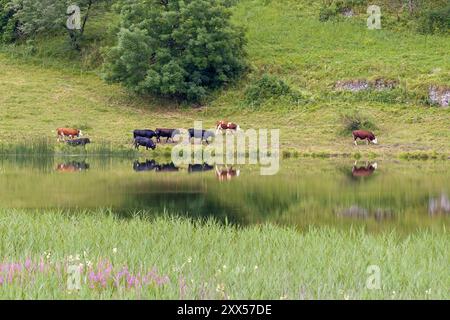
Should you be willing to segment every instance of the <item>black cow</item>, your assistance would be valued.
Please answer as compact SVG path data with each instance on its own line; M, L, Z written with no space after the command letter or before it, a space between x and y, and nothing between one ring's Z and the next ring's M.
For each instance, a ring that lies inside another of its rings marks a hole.
M156 169L158 165L155 161L156 160L147 160L144 162L140 162L136 160L133 164L133 170L138 172L147 171L151 171Z
M213 137L215 137L215 135L213 132L205 130L196 130L192 128L190 129L188 129L189 137L189 139L196 138L201 138L201 140L206 142L209 145L208 138Z
M85 146L87 144L91 143L91 142L89 138L78 138L80 139L76 139L68 140L67 143L68 145L73 146Z
M172 139L172 142L174 136L180 133L181 132L177 129L171 129L161 128L157 128L155 131L156 136L158 144L160 142L160 138L163 137L167 138L166 141L167 143L169 139Z
M151 138L156 137L156 135L155 131L148 129L137 129L133 131L133 136L134 138L139 137L143 137L151 139Z
M202 164L195 164L191 165L191 163L188 167L188 172L190 173L199 172L203 172L208 171L214 169L214 167L209 165L206 163Z
M150 147L150 149L154 150L156 147L155 143L151 139L143 137L136 137L134 140L134 145L136 149L139 149L139 146L142 146L146 148L147 151Z

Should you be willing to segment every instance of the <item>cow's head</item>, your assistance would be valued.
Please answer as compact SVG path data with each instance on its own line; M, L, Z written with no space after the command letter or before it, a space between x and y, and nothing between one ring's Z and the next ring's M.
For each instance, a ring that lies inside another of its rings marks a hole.
M372 168L375 170L376 170L378 166L376 162L375 161L372 165L371 163Z
M83 137L83 134L81 130L80 130L78 135L81 137L82 135Z
M378 144L377 138L375 137L372 141L373 144Z

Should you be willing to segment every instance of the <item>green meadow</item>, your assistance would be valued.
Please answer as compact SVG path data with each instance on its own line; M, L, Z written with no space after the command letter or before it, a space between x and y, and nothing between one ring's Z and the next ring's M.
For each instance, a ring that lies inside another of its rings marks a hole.
M248 41L247 49L251 70L242 80L214 93L200 105L192 106L154 98L137 96L116 85L109 85L100 79L101 48L113 44L118 18L113 13L95 12L86 31L87 45L81 54L73 53L68 46L66 36L42 37L26 43L6 46L0 49L0 98L2 126L0 141L15 143L31 137L55 137L55 128L65 126L81 128L94 142L107 141L117 148L128 148L132 130L136 128L176 127L191 128L195 120L202 120L205 128L213 127L217 120L226 119L239 123L242 129L257 128L277 128L281 130L281 148L307 153L376 155L380 157L398 157L401 153L449 154L450 110L427 105L428 88L433 85L446 86L450 81L450 60L446 58L450 49L450 43L445 35L422 35L406 28L398 30L387 23L383 30L367 30L365 14L360 12L355 18L324 22L318 20L319 4L311 1L241 1L233 9L233 22L245 28ZM258 106L245 103L245 90L265 73L276 76L305 97L306 101L294 103L281 99L270 99ZM342 115L356 110L373 123L380 142L378 146L353 146L350 134L342 134ZM398 81L398 88L385 91L370 90L354 93L335 90L336 82L342 80L366 79L371 82L379 78Z

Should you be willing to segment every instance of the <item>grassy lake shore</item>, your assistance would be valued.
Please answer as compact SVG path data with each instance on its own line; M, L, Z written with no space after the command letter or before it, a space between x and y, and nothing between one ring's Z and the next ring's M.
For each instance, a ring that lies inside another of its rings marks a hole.
M441 232L417 232L404 237L397 236L395 231L373 235L361 229L338 230L331 227L311 228L306 232L270 225L260 225L241 228L212 221L198 220L165 216L152 219L143 218L144 212L124 219L109 210L80 211L70 214L55 210L1 210L0 216L0 298L50 299L85 299L89 298L110 299L116 298L159 299L339 299L447 299L450 283L448 242L450 238L444 226ZM67 284L71 266L81 266L80 290L68 290ZM368 266L378 266L380 273L380 289L368 289L366 283L373 272Z
M131 137L127 142L120 143L104 140L97 141L82 147L73 147L61 142L55 142L54 137L36 138L15 141L0 142L0 156L5 157L30 157L39 156L46 157L59 156L63 157L80 156L95 156L135 158L139 157L154 158L161 158L170 159L172 154L172 149L177 144L173 142L158 144L156 150L146 150L142 146L139 151L134 148ZM331 150L311 151L289 147L280 147L280 150L269 150L273 155L275 151L279 159L295 158L338 158L365 159L371 160L375 159L430 160L446 160L450 159L450 153L443 152L439 152L435 150L419 151L400 151L394 152L378 151L377 146L363 146L361 145L352 149L350 148L345 151ZM258 154L260 149L254 150L246 150L243 156L248 157L250 152ZM198 147L191 146L191 155L193 158ZM207 150L207 144L199 148L204 151ZM238 153L234 151L235 158ZM225 153L221 153L224 159Z

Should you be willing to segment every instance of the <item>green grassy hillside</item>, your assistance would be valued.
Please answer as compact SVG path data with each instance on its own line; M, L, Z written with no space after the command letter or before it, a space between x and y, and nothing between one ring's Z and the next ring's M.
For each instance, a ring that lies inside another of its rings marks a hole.
M128 146L133 128L144 127L193 127L193 120L204 120L205 126L212 126L215 121L224 118L239 123L242 128L280 128L282 148L294 148L302 152L355 153L374 153L380 156L398 155L403 152L435 152L450 155L450 109L426 105L428 89L432 85L450 87L450 42L447 35L424 36L411 31L395 31L387 27L381 30L367 30L364 15L324 23L318 20L319 4L313 1L256 1L241 1L234 9L233 22L245 27L248 39L247 51L252 71L238 83L213 94L200 108L157 99L137 97L119 86L107 84L100 79L101 47L111 43L118 18L113 14L96 13L86 31L89 43L81 55L70 51L64 37L42 38L21 45L5 46L0 50L0 141L15 141L37 136L53 136L54 128L62 126L79 126L94 140L109 140L118 146ZM297 105L283 99L272 99L258 107L250 106L244 102L246 88L257 80L265 72L284 80L293 89L302 93L309 101ZM375 132L379 137L380 146L353 146L351 136L342 136L341 114L358 110L370 118L377 128ZM369 90L356 93L343 93L335 90L336 81L362 79L373 81L380 78L398 82L398 88L386 91Z

